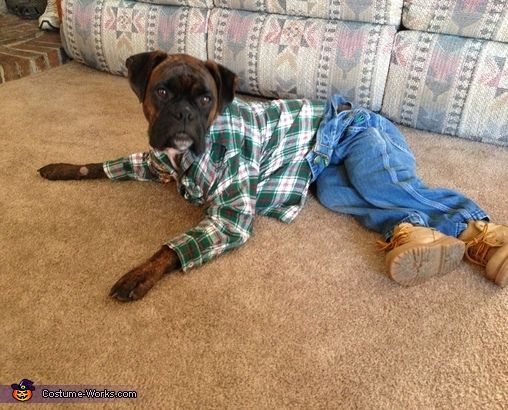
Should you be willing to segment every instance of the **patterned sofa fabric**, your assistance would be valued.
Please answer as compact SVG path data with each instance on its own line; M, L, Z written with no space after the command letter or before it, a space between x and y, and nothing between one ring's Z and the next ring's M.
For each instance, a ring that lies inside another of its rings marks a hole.
M238 73L241 79L239 88L242 92L269 97L292 98L300 97L323 99L335 93L339 92L365 107L379 111L382 101L392 45L396 28L391 26L266 14L227 9L215 9L211 11L208 44L208 56Z
M206 8L212 8L214 5L212 0L137 0L144 2L154 4L162 5L181 6L191 7Z
M214 0L216 7L237 9L267 13L290 15L340 20L344 20L373 23L393 25L399 25L401 20L401 12L403 0Z
M406 31L397 33L386 87L387 91L383 102L382 113L395 121L412 127L500 145L508 145L508 44L498 42L413 31Z
M491 39L497 41L508 42L508 0L405 0L403 11L403 25L410 29L439 33L452 34L475 38Z
M125 59L130 55L140 52L160 49L173 53L187 53L203 59L207 58L206 46L207 26L209 9L153 5L136 1L118 0L64 0L63 5L63 19L60 30L63 44L68 55L78 61L98 69L116 74L126 75Z

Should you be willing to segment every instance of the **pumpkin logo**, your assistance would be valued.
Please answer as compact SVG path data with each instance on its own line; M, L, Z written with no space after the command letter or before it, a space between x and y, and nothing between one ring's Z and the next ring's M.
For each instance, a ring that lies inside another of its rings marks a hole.
M32 397L32 393L35 389L33 382L27 379L22 379L19 384L12 384L11 387L13 389L12 396L15 400L20 401L29 401Z

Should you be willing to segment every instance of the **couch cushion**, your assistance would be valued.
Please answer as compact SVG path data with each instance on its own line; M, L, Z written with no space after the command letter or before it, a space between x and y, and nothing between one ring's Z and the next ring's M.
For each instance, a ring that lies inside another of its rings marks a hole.
M376 110L380 109L395 30L395 26L390 26L265 14L227 9L214 9L211 13L208 47L209 57L223 64L239 74L241 81L239 87L242 92L258 95L286 98L304 97L308 98L323 99L338 91L363 106Z
M405 31L397 34L391 61L382 112L394 121L417 128L502 145L508 145L508 44L485 40L473 39L415 31Z
M206 32L208 17L208 9L152 5L145 3L122 0L66 0L63 4L63 20L61 26L61 34L64 46L69 56L81 62L98 69L116 74L126 74L124 63L127 57L135 53L157 49L161 49L173 53L186 53L206 59Z
M403 0L385 0L381 1L377 0L214 0L215 4L219 7L257 11L279 14L321 18L327 19L346 20L384 24L399 25L401 18L401 12Z
M490 39L499 41L508 42L508 0L479 0L475 1L467 0L404 0L403 23L407 28L424 31L458 35L476 38Z

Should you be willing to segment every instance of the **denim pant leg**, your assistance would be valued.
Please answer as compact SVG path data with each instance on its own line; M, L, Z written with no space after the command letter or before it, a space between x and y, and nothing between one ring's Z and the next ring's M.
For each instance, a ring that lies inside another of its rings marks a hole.
M379 222L383 217L384 209L377 208L365 200L362 196L351 183L344 164L333 164L324 169L316 181L316 194L321 204L333 211L354 216L365 227L373 230L379 232ZM401 220L408 214L401 210L400 215Z
M438 188L428 188L416 175L415 159L408 147L404 138L394 125L390 124L385 128L377 127L358 129L351 127L341 138L334 152L333 163L317 178L317 193L320 203L336 211L352 214L365 226L384 235L389 238L395 226L402 222L408 222L418 225L432 227L447 235L458 236L466 227L469 220L487 219L487 215L473 202L460 193L451 190Z

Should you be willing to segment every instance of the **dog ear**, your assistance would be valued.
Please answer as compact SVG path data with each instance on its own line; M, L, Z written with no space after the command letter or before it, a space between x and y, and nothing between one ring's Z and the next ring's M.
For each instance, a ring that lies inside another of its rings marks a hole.
M143 102L145 95L146 89L150 75L154 68L164 60L167 58L167 53L160 51L154 51L152 52L145 52L133 55L128 58L125 63L128 70L128 77L131 88L138 97L139 101Z
M236 74L225 67L211 60L206 60L205 65L211 73L215 80L218 92L218 105L217 112L221 113L225 107L233 101L239 77Z

